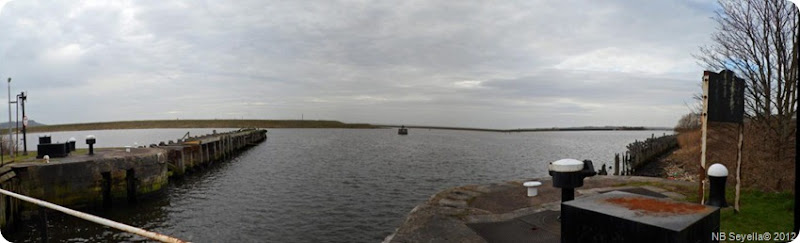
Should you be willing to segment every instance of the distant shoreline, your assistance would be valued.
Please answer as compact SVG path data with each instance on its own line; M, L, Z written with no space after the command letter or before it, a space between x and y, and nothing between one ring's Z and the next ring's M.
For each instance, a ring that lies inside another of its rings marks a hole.
M172 128L247 128L251 127L260 128L379 128L371 124L344 123L337 121L313 120L209 120L151 120L129 121L121 121L67 124L46 125L31 127L27 129L29 133L44 132L69 131L96 130L137 129Z
M268 128L348 128L363 129L386 128L399 128L401 125L372 124L362 123L344 123L339 121L325 120L258 120L254 119L248 120L224 119L198 119L194 120L148 120L81 123L33 126L28 128L28 133L67 131L98 130L137 129L178 128L241 128L245 127ZM426 126L410 125L405 127L412 129L432 129L451 130L497 132L509 133L514 132L536 132L559 131L643 131L647 130L660 131L670 131L674 129L661 127L625 126L596 126L557 128L531 128L509 129L470 128L462 127ZM0 133L7 132L3 129Z
M474 128L450 127L428 126L417 126L411 125L404 127L411 129L430 129L453 130L475 131L494 132L502 132L506 133L517 132L537 132L560 131L673 131L672 128L659 127L627 126L612 126L594 127L590 126L586 127L546 128L532 128L510 129L496 129ZM399 125L377 125L375 126L390 128L399 128Z

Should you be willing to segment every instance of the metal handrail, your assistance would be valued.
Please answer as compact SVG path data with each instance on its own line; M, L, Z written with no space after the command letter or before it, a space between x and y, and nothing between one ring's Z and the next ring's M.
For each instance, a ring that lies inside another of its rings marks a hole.
M55 210L89 221L109 227L115 228L127 232L139 235L147 238L164 242L173 242L177 243L186 241L173 237L145 230L100 217L74 210L48 202L26 196L2 189L0 189L0 193L41 206Z

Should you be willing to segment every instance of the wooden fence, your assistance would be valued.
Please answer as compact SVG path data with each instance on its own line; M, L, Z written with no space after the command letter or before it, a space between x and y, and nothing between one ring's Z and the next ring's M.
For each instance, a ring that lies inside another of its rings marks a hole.
M666 153L677 147L677 135L664 135L660 137L655 137L653 133L652 137L642 141L637 140L627 146L627 150L620 159L620 154L615 154L614 171L614 175L631 175L636 169Z

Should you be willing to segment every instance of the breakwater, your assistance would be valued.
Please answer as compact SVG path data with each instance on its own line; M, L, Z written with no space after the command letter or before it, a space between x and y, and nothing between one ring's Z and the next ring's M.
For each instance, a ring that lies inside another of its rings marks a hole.
M93 155L75 152L67 157L53 158L47 163L40 159L31 159L0 167L0 186L4 189L64 206L75 207L92 207L99 206L106 207L123 202L134 202L143 197L153 195L167 184L169 177L180 176L234 156L238 152L266 140L266 130L256 129L241 129L236 131L192 137L186 137L173 141L132 148L112 148L96 149ZM36 208L31 205L6 196L0 196L0 226L7 229Z

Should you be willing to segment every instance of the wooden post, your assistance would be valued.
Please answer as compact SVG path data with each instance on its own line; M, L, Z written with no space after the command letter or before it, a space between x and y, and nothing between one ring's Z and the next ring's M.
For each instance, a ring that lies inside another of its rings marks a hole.
M45 242L44 243L48 242L47 221L48 221L45 207L39 206L40 222L40 227L41 233L40 231L41 238L41 242Z
M629 175L629 167L630 155L627 151L622 162L623 164L623 170L625 175Z
M734 210L737 214L740 210L739 204L740 200L741 174L742 149L743 147L743 132L744 128L743 124L739 124L739 133L738 148L737 159L736 178L735 195L734 206Z
M620 172L619 168L620 164L620 158L618 153L616 153L615 156L614 161L615 159L614 170L614 175L616 176L620 175L619 172Z
M702 100L703 104L703 110L701 114L701 152L700 165L701 169L699 178L698 198L700 199L700 203L704 204L705 200L704 196L705 186L704 182L706 178L706 150L708 123L707 116L708 118L708 102L709 80L710 77L708 73L704 73L702 86L703 92Z

